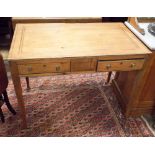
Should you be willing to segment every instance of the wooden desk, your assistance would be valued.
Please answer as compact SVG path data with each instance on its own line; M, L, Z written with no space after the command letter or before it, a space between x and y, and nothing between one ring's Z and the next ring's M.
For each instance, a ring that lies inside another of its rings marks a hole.
M93 23L102 22L102 17L12 17L12 21L13 29L15 29L16 24L22 23L26 24L35 23Z
M24 103L22 95L22 90L20 80L20 76L32 76L51 75L51 73L63 73L91 72L119 71L133 71L138 70L135 82L135 89L133 90L129 100L131 102L131 106L136 101L134 96L138 95L140 87L146 71L145 66L145 62L150 53L150 52L128 29L124 24L120 23L94 23L76 24L62 23L60 24L17 24L9 54L9 59L12 77L21 113L22 123L23 127L27 127L26 119L26 115Z

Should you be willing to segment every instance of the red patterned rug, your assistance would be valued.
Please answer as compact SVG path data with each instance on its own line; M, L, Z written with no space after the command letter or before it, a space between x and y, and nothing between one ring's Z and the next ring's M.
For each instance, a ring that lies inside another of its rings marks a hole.
M6 123L0 123L0 136L54 136L58 137L63 136L79 136L98 136L109 136L114 137L131 136L153 136L153 133L149 129L141 117L137 118L133 118L125 119L122 114L118 103L111 87L112 86L106 86L104 85L106 74L100 73L96 73L94 74L88 74L62 75L53 76L49 77L35 78L30 78L30 84L32 89L27 93L26 88L25 79L22 79L22 83L24 98L26 106L28 126L28 129L21 129L20 124L20 120L16 97L14 91L13 85L11 79L10 81L8 89L9 98L13 106L17 112L17 116L12 116L8 111L4 105L3 110L5 115Z

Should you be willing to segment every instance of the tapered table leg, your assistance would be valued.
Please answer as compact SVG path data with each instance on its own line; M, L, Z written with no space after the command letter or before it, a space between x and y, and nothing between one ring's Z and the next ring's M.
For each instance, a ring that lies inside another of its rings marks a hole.
M20 114L22 122L22 128L27 128L26 114L24 102L22 94L22 90L20 78L18 71L18 68L16 62L12 62L11 60L10 65L11 73L14 86L15 92L17 97L18 105L20 110Z
M29 77L26 77L27 90L28 92L30 89Z
M111 78L112 72L108 72L108 77L106 83L107 84L109 84Z

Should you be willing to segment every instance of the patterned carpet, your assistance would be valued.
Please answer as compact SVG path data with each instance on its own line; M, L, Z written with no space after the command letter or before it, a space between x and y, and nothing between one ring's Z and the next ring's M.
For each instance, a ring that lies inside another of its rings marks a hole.
M22 83L24 98L26 106L27 115L28 127L27 129L21 129L20 124L19 112L15 95L12 82L10 79L8 90L9 97L13 106L17 112L17 116L13 116L8 111L4 105L3 108L6 120L5 124L0 123L0 136L52 136L56 137L65 136L69 137L82 136L91 136L95 137L102 136L118 137L127 136L153 136L152 132L149 129L145 123L142 118L133 118L125 119L120 110L119 105L114 94L111 86L104 86L106 75L105 73L96 73L94 74L87 74L61 75L53 76L49 77L35 78L30 78L30 84L32 89L28 93L26 90L25 78L22 79Z

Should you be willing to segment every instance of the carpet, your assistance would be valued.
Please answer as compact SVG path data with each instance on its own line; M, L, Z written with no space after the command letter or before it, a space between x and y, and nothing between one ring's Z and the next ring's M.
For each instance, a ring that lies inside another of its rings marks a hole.
M10 79L8 90L7 89L10 101L17 112L17 116L13 116L6 108L5 105L1 108L3 109L6 121L4 124L0 123L0 136L31 137L41 136L48 137L100 137L122 137L126 136L135 137L144 137L153 136L153 134L147 126L141 117L135 118L131 118L125 119L121 112L121 110L115 95L111 86L104 84L107 75L104 73L96 73L92 74L80 74L60 75L45 77L30 78L30 82L31 90L27 93L26 87L26 83L24 78L21 79L22 83L23 93L26 109L27 115L28 129L21 129L19 113L17 102L12 82Z

